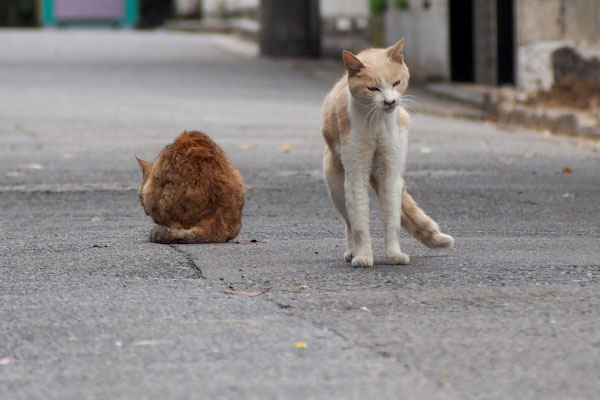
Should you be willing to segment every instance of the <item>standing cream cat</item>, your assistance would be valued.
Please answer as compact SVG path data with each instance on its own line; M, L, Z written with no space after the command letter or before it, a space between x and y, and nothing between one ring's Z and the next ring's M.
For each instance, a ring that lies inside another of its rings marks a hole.
M408 86L409 72L403 60L403 40L386 49L369 49L355 55L345 50L343 57L347 73L333 88L326 98L323 106L322 123L322 132L327 145L324 157L324 172L333 203L345 221L348 247L344 257L355 267L373 267L373 257L369 226L369 203L368 188L370 182L380 199L384 231L385 250L389 262L393 264L408 264L409 256L401 251L399 233L401 226L425 245L432 248L451 247L454 241L452 237L441 233L436 222L424 213L405 189L403 177L406 162L409 116L402 106L402 95Z

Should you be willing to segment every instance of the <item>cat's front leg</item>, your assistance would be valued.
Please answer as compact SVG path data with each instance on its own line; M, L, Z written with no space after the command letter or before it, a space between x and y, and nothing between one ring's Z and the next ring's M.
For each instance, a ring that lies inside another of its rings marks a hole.
M393 154L390 155L385 155L376 159L374 171L374 178L376 182L377 194L379 198L381 206L381 212L384 228L384 238L386 255L388 260L391 264L408 264L410 260L409 256L400 249L401 208L402 196L404 186L404 181L399 171L399 162Z
M343 152L342 156L345 172L345 181L344 188L346 203L351 230L349 238L349 245L351 237L354 243L353 252L350 254L346 253L346 257L352 257L352 265L355 267L370 267L374 264L369 227L369 206L368 185L373 156L374 151L370 148L350 147L347 151Z

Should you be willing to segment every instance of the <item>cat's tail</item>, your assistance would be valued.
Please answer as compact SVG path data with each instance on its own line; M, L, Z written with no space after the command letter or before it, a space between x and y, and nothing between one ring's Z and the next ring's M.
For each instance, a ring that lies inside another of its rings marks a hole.
M402 205L401 224L404 229L423 244L428 247L433 248L445 248L452 247L454 243L453 237L442 233L439 228L438 224L421 209L416 202L405 189L402 196Z
M241 229L241 222L238 228L234 227L234 232L216 228L216 222L212 219L205 219L197 225L188 229L175 229L160 225L155 227L150 233L149 240L154 243L171 244L189 244L212 243L224 243L235 237Z

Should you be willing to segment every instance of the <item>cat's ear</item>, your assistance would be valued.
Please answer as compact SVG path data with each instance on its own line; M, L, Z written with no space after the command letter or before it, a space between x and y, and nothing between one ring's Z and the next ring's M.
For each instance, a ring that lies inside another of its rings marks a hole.
M139 159L136 155L136 159L141 169L144 176L146 176L152 164L143 160Z
M364 68L364 64L352 53L348 51L343 51L343 57L346 69L350 76L356 75L358 73Z
M402 39L392 46L387 48L386 50L386 54L394 61L399 63L403 63L404 59L403 58L403 53L404 39Z

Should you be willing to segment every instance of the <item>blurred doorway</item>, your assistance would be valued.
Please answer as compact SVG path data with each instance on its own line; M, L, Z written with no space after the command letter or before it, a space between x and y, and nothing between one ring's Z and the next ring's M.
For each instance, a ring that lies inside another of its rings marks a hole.
M473 34L473 0L450 0L449 4L450 8L450 51L451 73L451 80L459 82L473 82L475 78L474 73L474 57Z
M472 82L492 85L515 84L514 8L514 0L449 0L449 7L451 80L459 82Z

